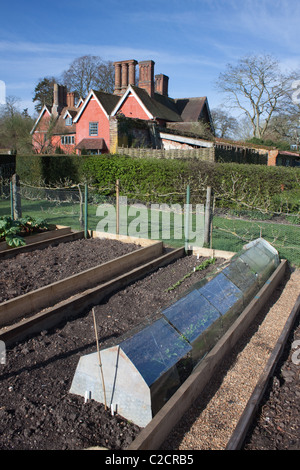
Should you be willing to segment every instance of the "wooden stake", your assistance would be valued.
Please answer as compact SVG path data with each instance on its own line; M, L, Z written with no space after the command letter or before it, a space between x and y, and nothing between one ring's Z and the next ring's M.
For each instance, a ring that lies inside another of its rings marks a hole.
M116 234L119 235L119 180L120 179L116 180Z
M99 364L101 373L103 390L104 394L104 398L105 410L107 409L106 396L105 386L103 373L102 366L101 357L99 347L98 336L97 331L96 320L95 315L94 308L92 309L94 324L95 334L97 347L98 357Z

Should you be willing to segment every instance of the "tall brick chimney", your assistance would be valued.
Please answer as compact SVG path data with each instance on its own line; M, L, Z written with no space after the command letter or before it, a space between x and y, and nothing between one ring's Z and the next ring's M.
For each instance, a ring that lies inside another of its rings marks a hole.
M66 98L66 103L68 107L75 107L75 93L73 92L68 92Z
M139 62L139 88L145 89L148 93L150 97L154 97L154 66L155 62L151 60L149 60L145 61Z
M114 62L115 74L115 81L114 94L121 96L126 90L129 85L135 85L135 68L138 62L134 60L124 60L126 61Z
M57 116L61 111L67 104L67 90L65 86L59 85L56 83L54 83L53 104L51 111L54 116Z
M164 96L168 96L168 85L169 77L163 74L158 74L160 75L155 75L155 92L160 94Z

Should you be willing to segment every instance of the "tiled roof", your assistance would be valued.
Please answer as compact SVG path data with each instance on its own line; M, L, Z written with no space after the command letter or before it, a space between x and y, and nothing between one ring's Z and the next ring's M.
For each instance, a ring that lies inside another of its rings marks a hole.
M132 86L133 89L145 106L155 118L162 119L169 122L197 122L200 118L207 101L206 97L178 99L173 99L155 92L152 99L147 92L147 91L136 86Z
M174 99L176 107L184 122L195 122L199 120L207 100L206 97L200 97L198 98L192 98Z
M105 142L103 138L84 138L86 139L82 139L79 144L76 145L76 149L96 150L102 150L106 149L106 147Z
M183 121L177 110L173 100L165 96L155 93L153 98L150 97L146 90L140 88L136 86L130 85L144 105L155 118L162 119L168 121Z
M76 115L78 111L77 108L69 107L64 107L60 113L55 124L53 129L53 133L54 135L71 134L75 134L76 132L76 125L74 124L70 125L72 126L68 126L66 125L66 121L64 118L66 111L69 111L73 119Z
M93 90L95 95L101 103L105 110L108 115L110 115L113 109L114 109L118 102L120 98L119 96L104 92L98 91Z

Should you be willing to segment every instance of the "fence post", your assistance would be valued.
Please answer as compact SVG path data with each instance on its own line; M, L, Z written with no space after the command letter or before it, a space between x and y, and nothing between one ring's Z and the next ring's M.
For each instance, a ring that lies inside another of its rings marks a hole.
M86 182L85 184L85 198L84 205L85 203L84 220L84 237L87 238L88 236L88 186Z
M11 194L12 200L12 217L15 221L16 220L22 217L21 201L20 186L20 180L18 175L14 174L12 177L12 184L11 188L12 196Z
M204 245L208 247L209 245L210 247L210 240L211 222L210 224L211 218L211 187L207 187L206 203L205 210L204 232Z
M119 180L120 179L116 180L116 234L119 235Z
M15 218L14 217L13 206L13 184L11 179L10 184L10 205L11 219Z
M190 185L187 186L186 196L185 215L184 234L185 232L185 251L187 254L188 250L189 232L189 217L190 215L189 211L190 201Z

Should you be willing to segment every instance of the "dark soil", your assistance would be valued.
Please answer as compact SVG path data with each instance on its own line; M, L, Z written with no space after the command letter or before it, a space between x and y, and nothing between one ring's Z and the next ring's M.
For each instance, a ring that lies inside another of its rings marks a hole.
M261 404L252 426L246 438L243 446L244 450L300 450L300 366L299 362L300 354L300 346L292 347L294 342L300 340L300 321L299 319L286 345L284 352L272 378L271 378L263 400Z
M96 351L95 336L92 311L84 311L80 317L72 319L52 330L42 332L38 335L16 345L7 351L5 365L0 365L0 450L46 450L81 449L93 446L101 446L115 450L126 448L140 431L138 427L117 415L113 416L101 404L91 400L85 403L83 397L71 395L69 391L79 359L83 355ZM213 271L222 260L202 271L193 272L193 268L202 262L203 258L198 260L193 256L187 256L147 276L111 296L95 308L96 319L100 346L105 347L113 340L117 343L119 337L158 312L160 308L172 302L194 283ZM84 242L74 249L75 243L61 245L63 257L58 260L58 249L51 248L26 255L32 260L30 272L34 278L31 288L38 288L49 278L44 274L56 270L55 280L72 274L78 271L79 262L77 258L78 253L82 253ZM109 259L122 254L114 248L114 243L108 243L101 252ZM95 260L94 242L88 245L92 253L80 269L90 267ZM190 271L194 273L175 289L166 291ZM4 264L8 266L14 263L10 260ZM7 295L11 295L6 282ZM16 283L12 290L15 296ZM129 245L122 247L127 250Z
M113 240L101 240L96 238L87 240L82 239L57 245L34 251L20 254L12 258L0 262L1 269L0 274L0 303L39 288L73 275L131 252L141 247L137 245L123 243Z

